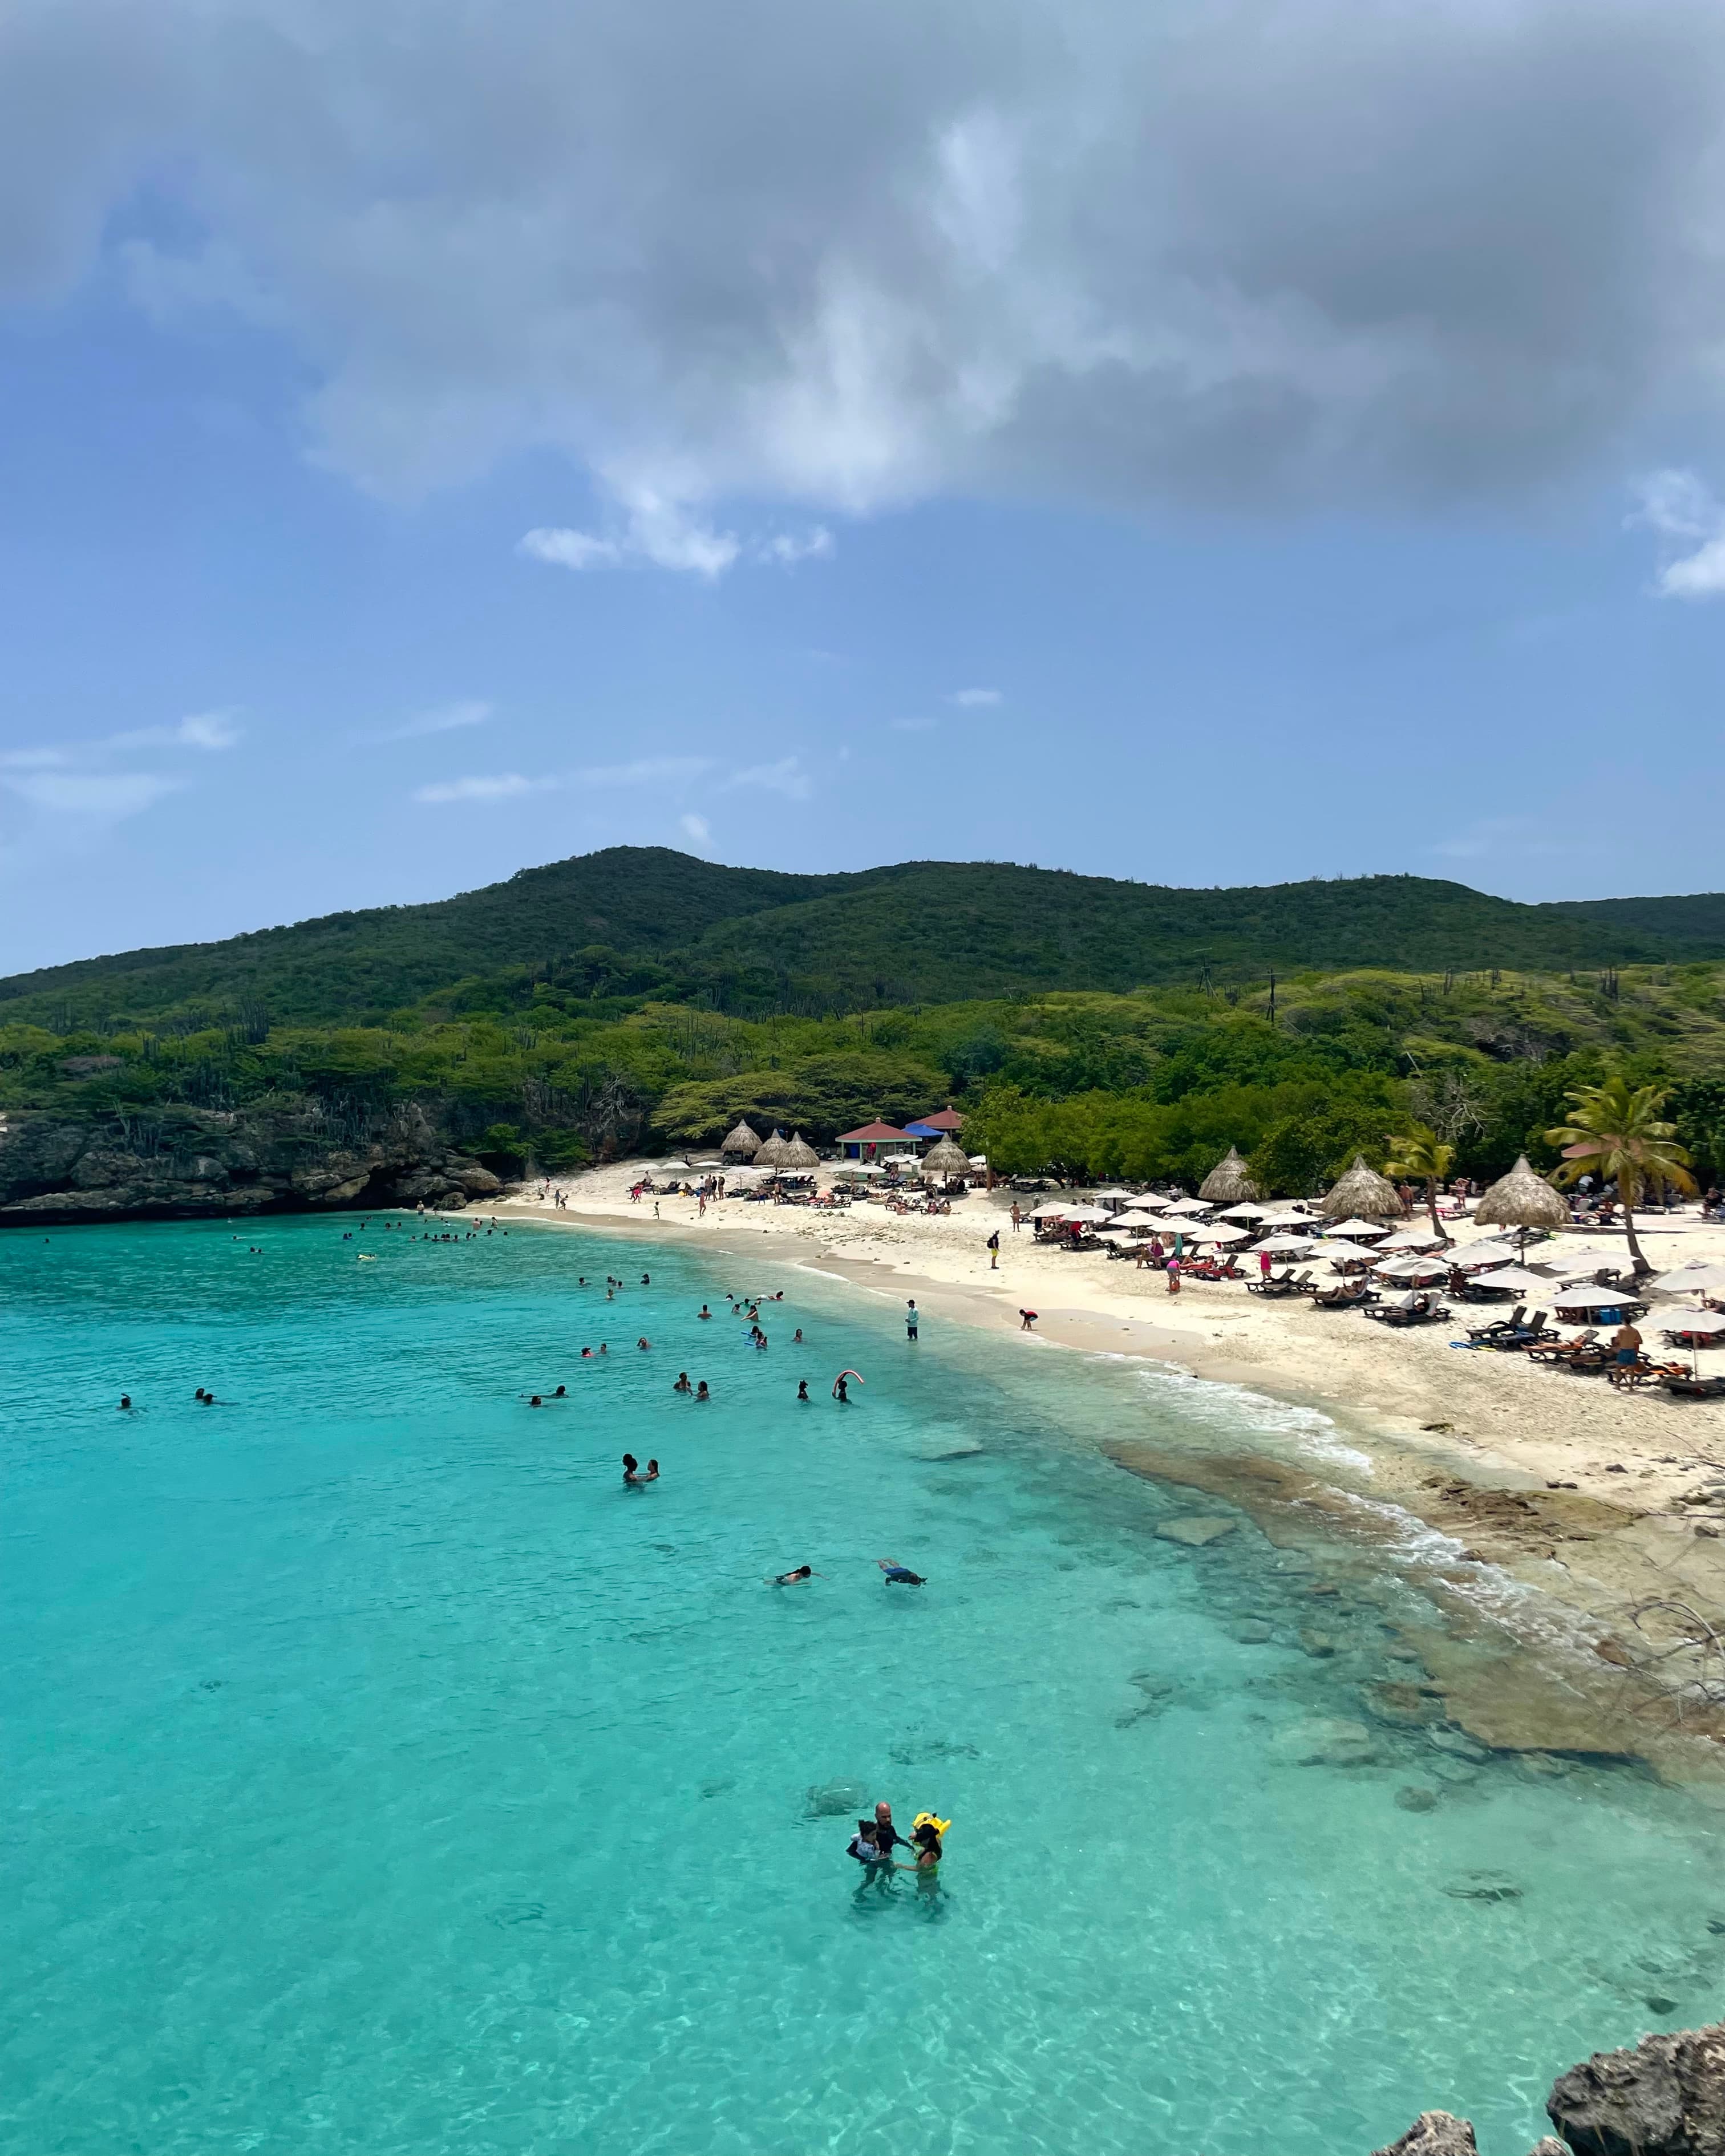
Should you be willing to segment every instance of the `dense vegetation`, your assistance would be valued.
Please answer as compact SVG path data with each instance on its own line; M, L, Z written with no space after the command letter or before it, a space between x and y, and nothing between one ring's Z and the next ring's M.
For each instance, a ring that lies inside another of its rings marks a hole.
M1525 1148L1538 1166L1553 1163L1541 1133L1562 1121L1565 1091L1614 1071L1676 1085L1669 1108L1704 1180L1725 1176L1725 965L1696 963L1586 973L1309 972L1276 982L1147 987L1129 994L1071 990L821 1014L737 1014L667 999L662 984L603 969L553 979L521 966L476 975L368 1025L286 1023L249 998L223 1012L182 1011L153 1024L0 1024L0 1110L34 1108L110 1123L120 1136L167 1132L190 1111L311 1099L332 1131L355 1130L405 1097L428 1101L468 1149L506 1170L530 1157L546 1166L714 1139L742 1112L824 1140L878 1113L898 1119L955 1101L969 1112L966 1142L1004 1171L1195 1179L1236 1143L1276 1191L1308 1191L1358 1150L1381 1163L1395 1134L1421 1121L1455 1147L1457 1172L1495 1174Z
M686 1004L737 1017L800 1017L1085 989L1126 995L1145 987L1241 988L1278 974L1382 968L1442 976L1496 968L1553 973L1725 958L1725 895L1523 906L1450 883L1405 876L1319 880L1259 889L1180 891L1002 864L907 863L850 875L794 875L720 866L664 850L618 848L521 872L504 883L434 904L340 914L215 942L95 958L0 981L0 1017L60 1034L196 1032L235 1024L408 1029L430 1015L597 1016L618 998Z

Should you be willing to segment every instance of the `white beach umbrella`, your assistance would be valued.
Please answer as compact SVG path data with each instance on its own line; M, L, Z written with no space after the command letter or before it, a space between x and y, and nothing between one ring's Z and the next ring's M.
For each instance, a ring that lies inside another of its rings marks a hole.
M1495 1239L1483 1239L1456 1248L1451 1252L1450 1263L1466 1270L1517 1261L1519 1255L1514 1244Z
M1069 1205L1050 1204L1035 1209L1029 1217L1034 1220L1055 1219L1071 1217L1076 1209Z
M1260 1224L1272 1228L1307 1227L1314 1236L1321 1232L1322 1224L1308 1214L1289 1207L1266 1212Z
M1582 1311L1621 1307L1626 1303L1643 1300L1634 1289L1609 1289L1591 1285L1572 1286L1556 1286L1552 1291L1553 1306L1558 1311Z
M1427 1257L1409 1254L1390 1258L1382 1265L1373 1267L1375 1278L1409 1281L1421 1278L1440 1278L1446 1268Z
M1725 1312L1669 1312L1664 1322L1664 1329L1670 1332L1693 1334L1701 1337L1716 1338L1725 1332Z
M1223 1219L1250 1222L1261 1220L1267 1216L1268 1209L1252 1201L1247 1200L1224 1209L1218 1217Z
M1060 1216L1068 1222L1086 1224L1111 1222L1116 1216L1106 1209L1093 1206L1078 1205L1065 1209Z
M1389 1237L1378 1246L1380 1250L1392 1253L1423 1251L1441 1247L1441 1240L1428 1229L1403 1229Z
M1387 1223L1356 1219L1327 1225L1327 1233L1332 1237L1354 1238L1378 1237L1385 1232Z
M1212 1226L1194 1229L1194 1240L1202 1244L1215 1245L1231 1245L1248 1240L1248 1231L1245 1228Z
M1255 1247L1259 1250L1276 1254L1305 1252L1312 1247L1313 1238L1309 1235L1303 1236L1290 1232L1271 1235Z
M1648 1284L1651 1291L1662 1296L1693 1292L1706 1296L1725 1296L1725 1265L1698 1261L1658 1276Z
M1475 1286L1517 1295L1555 1294L1558 1291L1550 1279L1512 1265L1478 1274Z
M1181 1198L1167 1203L1163 1209L1171 1214L1193 1214L1209 1213L1213 1209L1208 1202L1194 1198Z

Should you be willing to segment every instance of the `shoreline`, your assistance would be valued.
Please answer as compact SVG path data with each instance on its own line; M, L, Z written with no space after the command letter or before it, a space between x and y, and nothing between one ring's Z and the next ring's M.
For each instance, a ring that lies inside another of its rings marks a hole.
M1434 1531L1455 1548L1425 1554L1420 1574L1477 1652L1494 1635L1511 1648L1485 1686L1451 1663L1457 1720L1504 1748L1638 1757L1673 1783L1725 1786L1725 1717L1690 1706L1676 1732L1667 1698L1635 1672L1642 1652L1671 1634L1656 1624L1638 1636L1634 1611L1661 1596L1725 1608L1725 1541L1671 1501L1714 1478L1696 1464L1717 1419L1704 1405L1630 1394L1509 1356L1457 1353L1430 1333L1389 1333L1353 1318L1246 1296L1239 1286L1188 1283L1177 1301L1135 1268L1014 1240L999 1194L976 1194L950 1217L899 1216L871 1206L835 1215L724 1200L700 1219L694 1200L661 1199L659 1219L627 1200L628 1164L567 1179L565 1209L517 1191L484 1209L521 1221L759 1255L893 1300L911 1294L932 1318L1014 1338L1022 1353L1052 1349L1122 1359L1322 1417L1340 1441L1334 1460L1243 1443L1231 1450L1188 1454L1127 1437L1103 1449L1122 1469L1234 1504L1274 1542L1296 1538L1302 1519L1396 1567L1397 1519ZM983 1242L994 1225L1003 1228L1000 1271L991 1274ZM1019 1331L1019 1301L1040 1313L1034 1334Z

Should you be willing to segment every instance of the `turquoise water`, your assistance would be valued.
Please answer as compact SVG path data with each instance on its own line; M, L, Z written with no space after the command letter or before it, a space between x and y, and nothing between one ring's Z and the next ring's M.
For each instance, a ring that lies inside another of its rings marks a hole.
M1155 1537L1158 1521L1219 1507L1124 1475L1091 1449L1104 1430L1208 1442L1232 1407L1137 1370L935 1327L909 1349L894 1306L809 1276L614 1240L527 1229L445 1246L327 1219L0 1238L0 1411L6 1476L7 2025L0 2035L0 2148L9 2156L204 2156L239 2150L698 2156L1051 2152L1053 2156L1365 2156L1434 2104L1470 2112L1488 2156L1522 2156L1553 2073L1591 2050L1719 2010L1714 1840L1691 1801L1624 1770L1538 1779L1496 1759L1474 1768L1395 1732L1378 1763L1351 1770L1281 1763L1276 1732L1312 1713L1351 1716L1418 1598L1389 1578L1344 1601L1332 1661L1300 1652L1315 1558L1276 1553L1250 1526L1199 1552ZM809 1789L839 1781L954 1819L941 1892L855 1899L850 1815L809 1818ZM767 1354L749 1348L719 1291L784 1285ZM1521 1898L1481 1903L1443 1891L1473 1869L1507 1873ZM620 1487L623 1450L664 1462L653 1490ZM654 1275L609 1306L577 1275ZM824 1398L844 1363L869 1379L848 1413ZM927 1574L922 1591L884 1587L881 1555ZM764 1576L806 1560L824 1577L782 1592ZM672 1395L678 1368L712 1383L711 1407ZM534 1412L518 1395L563 1381L571 1403ZM1430 1813L1397 1808L1409 1784L1440 1793Z

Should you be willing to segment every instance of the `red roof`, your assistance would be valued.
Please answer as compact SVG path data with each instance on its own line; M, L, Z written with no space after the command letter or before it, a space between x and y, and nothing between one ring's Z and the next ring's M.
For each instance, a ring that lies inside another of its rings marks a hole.
M917 1118L918 1122L928 1127L954 1133L963 1129L966 1118L949 1106L942 1111Z
M902 1130L878 1121L841 1135L839 1142L876 1142L898 1140L911 1142L908 1133Z

